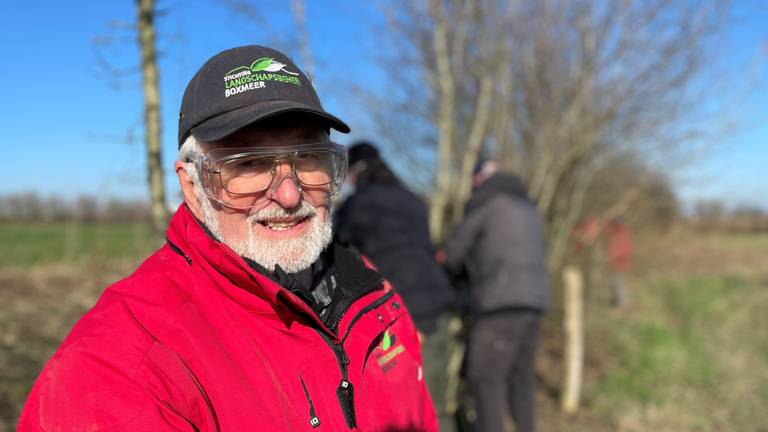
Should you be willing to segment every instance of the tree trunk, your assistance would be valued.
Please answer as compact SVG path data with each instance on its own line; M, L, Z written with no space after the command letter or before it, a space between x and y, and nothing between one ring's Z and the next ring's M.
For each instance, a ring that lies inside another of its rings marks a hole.
M436 179L436 190L430 202L430 231L433 242L438 243L442 240L444 233L445 218L446 208L450 194L452 167L454 123L454 107L455 91L453 73L450 63L446 23L443 15L442 4L437 0L431 0L429 4L432 16L435 18L434 47L437 66L436 70L438 81L440 107L437 121L438 125L438 165Z
M137 0L138 10L138 29L141 58L142 84L144 99L144 115L145 139L147 154L148 180L153 229L161 232L165 229L169 214L165 201L165 196L161 150L161 126L157 60L155 44L154 15L154 0Z
M493 78L487 78L481 81L479 94L476 103L475 114L468 139L467 148L463 156L457 191L454 201L452 225L456 225L462 220L464 208L464 203L468 200L471 190L471 185L472 171L478 159L484 138L487 132L492 96L493 82Z

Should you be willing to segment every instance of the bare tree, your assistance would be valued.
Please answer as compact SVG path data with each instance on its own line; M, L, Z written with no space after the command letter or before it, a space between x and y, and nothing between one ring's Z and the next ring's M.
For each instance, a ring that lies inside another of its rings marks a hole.
M393 70L392 75L397 81L396 87L406 86L403 92L408 101L379 111L389 113L406 113L412 124L420 119L433 124L436 131L432 139L401 139L406 147L415 148L418 142L434 142L437 164L434 174L434 186L430 201L430 227L433 240L441 241L447 229L460 219L463 211L463 203L469 195L469 184L460 180L469 176L488 133L493 99L497 81L494 77L498 66L498 56L502 55L495 31L508 14L489 10L482 1L447 2L440 0L429 0L425 2L399 2L397 8L390 10L389 23L394 32L411 43L396 54L398 60L390 62L402 66L411 63L421 70L421 78L415 81L402 70ZM380 121L384 135L391 134L392 117L388 114ZM414 88L408 87L410 82L416 82Z
M529 182L531 193L548 222L550 267L557 270L562 264L567 251L569 232L581 216L589 185L594 183L596 170L636 154L650 161L660 155L671 156L687 149L686 137L701 126L689 121L702 94L697 91L704 73L710 38L721 22L722 3L671 2L662 0L642 2L607 2L549 0L531 3L522 10L514 28L518 58L513 74L517 94L511 110L517 129L514 139L502 146L506 157L515 159L517 168Z
M434 194L430 204L430 227L433 240L442 237L443 222L451 188L452 173L450 171L454 148L455 106L456 92L453 69L450 63L449 53L448 30L449 25L446 21L445 13L442 2L438 0L429 0L429 13L434 19L433 41L435 62L434 67L437 84L436 92L439 96L439 106L436 121L438 132L437 148L438 160L438 167Z
M158 73L155 34L155 12L154 0L137 0L138 24L138 35L141 57L142 86L144 97L144 110L145 140L147 155L147 172L151 203L152 220L154 228L158 231L164 230L169 216L168 208L165 203L165 190L163 180L163 170L161 152L161 133L160 100L158 81Z
M571 233L600 184L615 181L611 176L599 177L611 165L629 158L642 158L646 167L687 150L691 139L707 128L694 121L708 90L706 67L712 41L723 21L725 3L661 0L600 2L595 0L424 0L417 2L395 0L389 23L399 69L410 68L409 72L397 71L398 86L410 72L426 91L407 93L407 103L395 101L397 109L405 108L412 118L430 123L437 163L430 209L430 222L434 240L438 242L460 218L469 190L471 168L483 148L501 159L504 167L523 177L546 223L549 266L554 275L560 275L570 249ZM609 215L628 211L639 194L633 184L599 205L599 210ZM579 376L580 358L566 359L572 376ZM569 409L575 408L578 386L571 386ZM382 111L382 124L391 124L392 109Z
M156 20L160 13L154 0L136 0L136 22L110 21L108 34L94 37L93 44L97 69L113 88L117 89L141 87L143 96L143 122L137 120L134 124L128 127L125 134L100 134L94 138L131 144L138 140L137 131L143 123L143 138L147 160L146 177L149 194L153 228L161 233L165 228L170 213L165 202L164 172L162 163L161 146L162 123L160 111L159 77ZM118 60L125 47L134 47L138 45L140 56L138 63L133 57L128 65L122 64L127 62ZM170 35L169 40L181 39L178 34ZM141 77L140 84L136 79L137 75Z
M299 46L305 74L311 78L313 77L314 67L314 62L311 48L310 39L307 27L306 8L303 0L291 0L291 9L296 27L298 36Z
M390 12L390 27L396 40L398 65L416 70L428 91L408 93L409 104L397 103L398 110L410 105L411 118L432 123L437 165L434 172L434 191L431 197L431 221L435 240L439 241L450 226L458 221L469 190L469 174L482 149L501 158L504 167L522 176L547 223L550 269L560 269L567 253L570 231L582 214L589 186L595 184L595 173L618 160L641 155L650 162L685 150L698 125L690 121L707 86L702 85L710 44L722 21L724 2L702 3L690 1L598 2L591 0L523 0L512 2L493 0L426 0L422 2L395 1L397 12ZM390 110L383 110L386 124Z

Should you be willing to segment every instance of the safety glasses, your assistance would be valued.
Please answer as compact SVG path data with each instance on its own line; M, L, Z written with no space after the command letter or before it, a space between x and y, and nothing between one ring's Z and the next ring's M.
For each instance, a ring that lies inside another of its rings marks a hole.
M275 177L288 175L293 177L302 190L324 190L331 196L339 192L346 173L347 165L347 153L346 148L332 141L323 141L281 148L248 147L230 148L215 148L194 159L207 193L210 198L228 207L240 209L249 209L257 206L264 201L264 192L274 184Z

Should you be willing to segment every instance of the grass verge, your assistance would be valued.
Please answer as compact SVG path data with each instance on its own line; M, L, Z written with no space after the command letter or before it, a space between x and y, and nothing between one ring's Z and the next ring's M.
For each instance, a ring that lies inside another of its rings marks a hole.
M635 307L631 311L615 311L592 322L593 330L605 343L611 361L605 372L588 390L588 397L594 410L600 415L613 418L618 430L631 431L760 431L768 422L768 412L762 409L768 402L768 331L768 318L762 309L768 302L768 280L728 276L691 276L681 275L642 279L635 282Z
M148 224L130 223L102 223L86 224L74 223L0 223L0 244L5 245L0 250L0 267L15 267L27 268L38 265L69 263L85 263L93 261L109 261L123 259L130 259L148 254L161 245L162 238L154 233Z

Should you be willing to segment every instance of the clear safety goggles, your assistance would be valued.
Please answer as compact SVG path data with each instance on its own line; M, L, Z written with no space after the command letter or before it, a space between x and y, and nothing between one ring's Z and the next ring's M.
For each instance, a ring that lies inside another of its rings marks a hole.
M212 199L228 207L239 209L247 209L259 206L264 201L264 194L270 187L275 188L287 177L291 177L301 190L324 190L331 196L339 192L346 173L347 165L347 152L346 148L332 141L323 141L281 148L246 147L234 148L215 148L192 160L196 165L207 194Z

